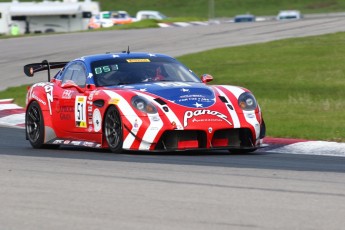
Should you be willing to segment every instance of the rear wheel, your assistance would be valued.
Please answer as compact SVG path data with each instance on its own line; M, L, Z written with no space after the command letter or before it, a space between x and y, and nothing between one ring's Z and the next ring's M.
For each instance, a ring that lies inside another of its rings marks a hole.
M38 103L39 102L33 101L29 106L26 113L25 122L26 132L27 138L34 149L35 148L41 148L43 147L44 139L44 122L41 109Z
M109 107L105 115L104 120L104 134L105 140L106 140L110 150L113 152L117 152L118 153L122 151L123 137L122 124L118 110L113 106Z

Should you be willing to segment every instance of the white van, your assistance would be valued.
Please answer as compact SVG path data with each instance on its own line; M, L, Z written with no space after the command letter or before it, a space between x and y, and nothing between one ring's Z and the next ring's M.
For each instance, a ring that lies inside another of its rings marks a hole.
M278 14L276 19L279 20L289 20L293 19L297 20L302 18L302 15L300 11L296 10L287 10L285 11L280 11L279 14Z
M144 10L146 11L138 11L136 15L136 20L138 21L146 19L151 19L162 20L167 18L168 17L158 11Z

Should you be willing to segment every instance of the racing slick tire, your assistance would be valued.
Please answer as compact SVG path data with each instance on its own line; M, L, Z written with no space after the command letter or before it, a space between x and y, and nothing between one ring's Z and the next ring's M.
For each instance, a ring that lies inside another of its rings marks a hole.
M118 111L115 107L116 106L110 106L107 110L105 114L104 121L104 137L112 153L119 153L122 151L123 139L123 135L122 124L119 112Z
M41 109L37 101L33 101L29 106L26 112L25 118L25 122L26 136L33 148L41 148L43 147L44 139L44 122Z

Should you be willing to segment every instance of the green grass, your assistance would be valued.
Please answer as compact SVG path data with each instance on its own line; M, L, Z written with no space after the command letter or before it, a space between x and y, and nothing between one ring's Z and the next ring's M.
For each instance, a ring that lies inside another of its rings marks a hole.
M345 43L345 32L327 35L283 40L259 44L218 49L182 56L177 58L199 75L209 73L213 75L215 79L211 84L228 84L242 86L251 90L255 95L261 106L267 126L267 135L277 137L303 138L314 140L325 140L345 142L345 67L344 63ZM24 107L26 86L17 88L11 88L0 93L0 98L15 98L15 102Z
M18 104L20 106L25 107L25 101L27 90L28 85L21 85L23 86L15 87L10 87L3 91L0 91L0 99L14 99L14 103Z
M211 73L215 79L214 84L230 84L243 86L253 91L262 108L268 129L268 135L278 137L290 137L339 141L345 141L345 82L344 78L345 72L344 58L345 48L345 33L334 34L314 37L291 39L260 44L214 50L180 57L179 60L185 63L199 75L203 73Z

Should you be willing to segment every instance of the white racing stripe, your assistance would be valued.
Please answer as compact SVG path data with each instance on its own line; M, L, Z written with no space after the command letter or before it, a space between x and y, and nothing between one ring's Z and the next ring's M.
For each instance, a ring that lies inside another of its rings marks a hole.
M300 142L288 145L270 150L266 151L269 152L279 153L298 154L313 155L328 156L332 156L345 157L345 143L330 142L322 141L308 141L306 142Z
M232 119L232 120L234 127L235 128L239 128L241 127L239 119L237 114L235 110L231 110L228 106L226 106L228 111L229 112ZM217 91L218 91L220 95L227 99L228 103L226 104L230 104L234 109L234 105L230 102L232 101L227 97L225 93L219 89L215 87Z
M155 98L151 96L142 93L138 93L138 95L140 95L147 98L147 99L151 101L163 111L164 111L163 107L168 107L169 111L164 113L167 117L171 123L174 122L175 122L178 129L183 129L182 123L180 121L176 115L171 108L167 105L162 105L155 101L154 100Z
M260 135L260 124L256 117L255 112L253 111L243 111L244 116L246 121L253 126L253 127L255 131L256 140L258 140ZM245 92L244 90L238 87L234 86L222 86L231 92L237 97L235 98L239 98L240 95Z
M143 137L143 141L140 146L140 149L147 149L151 146L144 142L145 141L152 143L163 126L163 122L160 118L158 114L148 114L148 115L150 119L150 125L145 133ZM174 114L170 108L169 107L169 112L164 112L165 114L168 118L171 123L174 121L177 125L177 127L181 127L182 129L182 126L180 122L175 113ZM140 92L137 92L137 94L143 97L152 102L157 106L164 111L162 105L155 101L154 100L155 98L153 97ZM152 120L155 118L159 118L156 120ZM166 106L168 105L163 105Z

